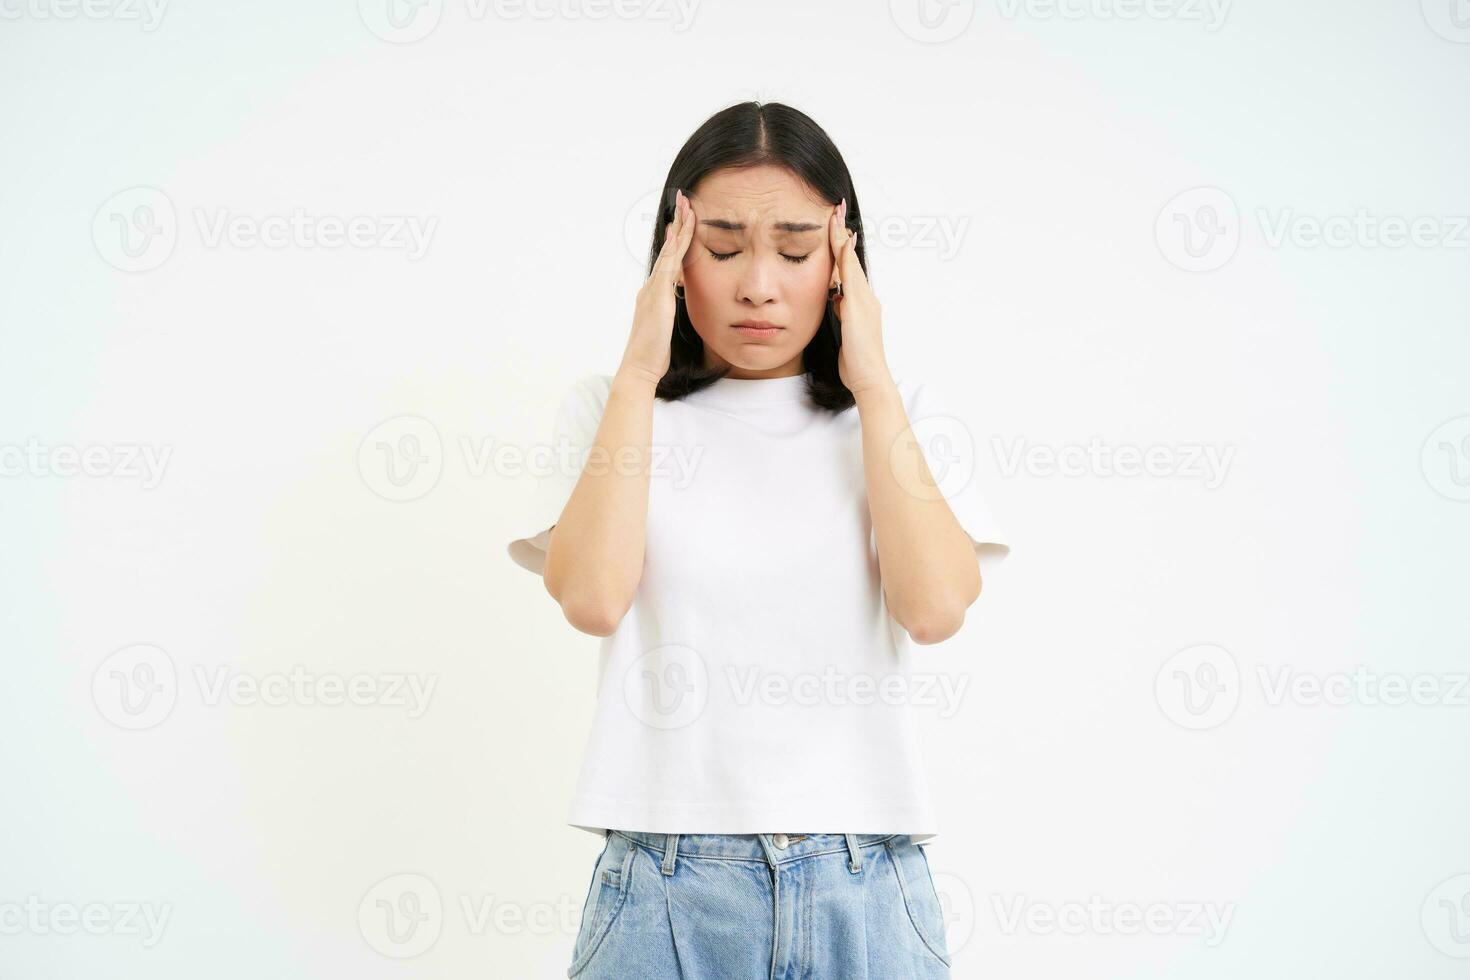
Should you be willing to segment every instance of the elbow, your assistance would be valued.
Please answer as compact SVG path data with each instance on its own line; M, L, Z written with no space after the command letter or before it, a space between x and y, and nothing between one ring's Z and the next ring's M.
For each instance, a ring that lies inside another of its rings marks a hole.
M946 599L932 599L901 622L915 644L925 645L942 642L957 634L964 623L967 609L978 599L981 592L982 584L977 562L972 574L967 575L958 592Z
M951 609L925 611L900 622L915 644L926 645L942 642L957 634L964 623L965 611L962 606Z
M611 635L617 628L627 611L629 603L619 603L592 596L562 597L559 602L566 620L578 631L595 636L604 637Z
M589 580L584 576L575 576L570 582L561 567L548 562L544 576L544 583L547 591L562 609L565 619L578 631L600 637L609 636L615 631L632 604L634 591L627 591L600 577Z
M901 614L894 617L916 644L927 645L942 642L957 634L964 624L967 610L979 596L980 583L978 575L971 581L966 583L962 592L947 596L937 596L930 594L923 602L904 608Z

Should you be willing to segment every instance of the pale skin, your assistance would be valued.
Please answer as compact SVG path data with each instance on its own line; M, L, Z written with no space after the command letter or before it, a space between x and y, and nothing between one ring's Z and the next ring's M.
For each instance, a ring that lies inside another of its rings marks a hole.
M884 356L880 308L854 251L855 235L845 227L845 200L835 207L819 199L792 172L771 165L710 173L685 197L681 192L654 269L637 295L631 333L590 452L605 460L630 451L649 459L655 389L670 363L676 282L682 284L691 320L704 345L707 368L729 365L731 378L777 378L803 373L802 352L820 325L830 286L841 283L844 294L835 301L842 330L838 375L854 396L861 424L865 480L885 602L893 618L919 644L937 643L957 633L982 587L974 546L943 497L906 490L934 484ZM594 635L609 636L630 608L642 575L649 485L648 467L602 466L585 468L549 539L543 583L575 629ZM753 318L781 326L772 337L752 337L732 326Z

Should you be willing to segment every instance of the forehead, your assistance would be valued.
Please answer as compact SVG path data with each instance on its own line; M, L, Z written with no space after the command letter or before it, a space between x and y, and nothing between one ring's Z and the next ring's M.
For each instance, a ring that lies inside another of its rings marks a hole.
M809 186L788 170L767 165L737 170L721 170L707 175L693 188L692 198L703 226L710 229L743 225L760 229L796 233L823 229L829 205L818 197ZM788 224L792 227L775 227Z

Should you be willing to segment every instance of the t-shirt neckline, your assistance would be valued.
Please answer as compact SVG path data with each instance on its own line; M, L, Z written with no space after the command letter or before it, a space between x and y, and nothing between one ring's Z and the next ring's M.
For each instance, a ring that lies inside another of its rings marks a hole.
M723 407L736 407L806 401L807 397L807 374L801 373L795 375L772 378L744 378L722 377L706 387L688 395L685 399Z

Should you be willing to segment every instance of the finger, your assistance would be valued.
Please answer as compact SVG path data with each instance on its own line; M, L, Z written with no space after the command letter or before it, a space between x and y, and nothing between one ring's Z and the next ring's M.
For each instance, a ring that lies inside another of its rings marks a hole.
M681 211L679 227L673 242L670 260L676 286L683 285L683 266L687 264L689 251L697 223L691 200L680 192L678 200Z
M846 268L845 253L857 231L846 228L846 223L848 210L845 196L839 203L830 222L829 244L833 258L833 277L830 284L833 288L841 282Z
M832 274L828 287L835 287L840 280L840 268L842 253L844 229L841 222L844 202L840 202L829 217L829 239L830 255L832 262Z
M676 239L682 218L682 212L677 191L676 193L674 213L670 221L665 224L664 228L665 232L663 240L662 247L666 248Z
M845 292L856 284L865 284L865 277L856 253L858 234L854 231L848 233L843 245L841 256L840 268Z
M693 238L696 227L698 223L693 208L692 201L686 196L682 196L684 215L679 234L679 254L681 261L687 253Z
M676 202L674 219L665 225L665 237L653 270L654 276L671 280L678 265L682 252L679 248L681 233L688 223L685 219L680 204L680 198L676 193Z
M680 192L679 199L681 210L680 222L672 248L671 260L675 274L675 285L683 285L683 266L687 264L689 252L697 222L691 200Z

